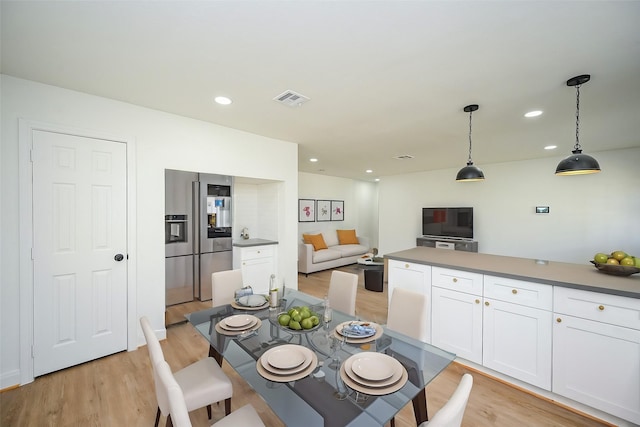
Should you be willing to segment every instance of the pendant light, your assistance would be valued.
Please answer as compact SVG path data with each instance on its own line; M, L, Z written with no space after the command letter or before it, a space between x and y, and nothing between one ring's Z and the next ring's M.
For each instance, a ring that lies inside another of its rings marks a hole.
M480 107L476 104L464 106L464 111L469 113L469 155L468 159L467 166L463 167L458 173L456 177L456 181L463 181L467 182L472 181L477 181L484 180L484 175L482 171L477 167L473 165L472 156L472 112L477 111Z
M579 117L580 95L580 86L590 80L590 75L581 75L572 78L567 81L567 86L576 86L576 140L572 154L561 161L556 168L555 175L575 175L588 174L600 172L600 167L597 161L592 157L582 153L581 147L579 141Z

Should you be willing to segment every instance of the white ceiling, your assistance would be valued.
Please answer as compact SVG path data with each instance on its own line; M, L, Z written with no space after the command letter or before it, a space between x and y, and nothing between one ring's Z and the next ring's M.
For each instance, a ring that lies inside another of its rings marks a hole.
M566 80L579 74L591 74L591 81L581 87L580 141L585 152L594 155L597 151L640 146L640 1L392 1L9 1L1 0L2 73L153 108L299 144L299 171L368 180L394 174L465 166L468 155L468 114L462 111L465 104L478 103L481 108L473 114L473 160L491 180L490 163L549 157L551 174L558 160L569 154L575 142L575 89L566 86ZM297 109L280 105L271 100L288 89L311 98ZM215 95L227 95L235 102L224 108L211 102ZM526 120L522 114L533 109L544 109L543 116ZM559 145L553 152L542 150L548 144ZM409 154L415 158L397 161L394 157ZM320 159L315 165L307 161L310 156Z

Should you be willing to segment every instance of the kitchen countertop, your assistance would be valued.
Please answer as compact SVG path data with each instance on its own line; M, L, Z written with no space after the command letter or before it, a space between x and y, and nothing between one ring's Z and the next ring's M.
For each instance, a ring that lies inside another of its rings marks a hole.
M250 239L242 239L233 241L232 245L236 247L250 247L254 246L273 245L277 245L279 242L265 239L255 238Z
M406 250L387 254L384 257L393 260L409 262L492 275L552 285L610 294L640 299L640 273L630 276L616 276L602 273L587 261L583 264L577 264L522 258L422 247L418 247Z

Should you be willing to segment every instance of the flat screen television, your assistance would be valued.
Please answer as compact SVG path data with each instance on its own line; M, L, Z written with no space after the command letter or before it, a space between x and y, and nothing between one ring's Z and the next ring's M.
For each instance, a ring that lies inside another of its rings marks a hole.
M422 234L426 236L449 237L454 238L473 239L473 207L452 207L432 208L422 208Z

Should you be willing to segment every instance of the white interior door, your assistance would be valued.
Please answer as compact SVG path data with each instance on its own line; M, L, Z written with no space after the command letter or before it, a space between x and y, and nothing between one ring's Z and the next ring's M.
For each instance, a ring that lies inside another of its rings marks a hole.
M33 255L34 281L34 376L40 375L125 350L127 346L127 320L126 189L127 181L126 158L126 144L104 140L58 133L34 130L32 151L33 171Z

